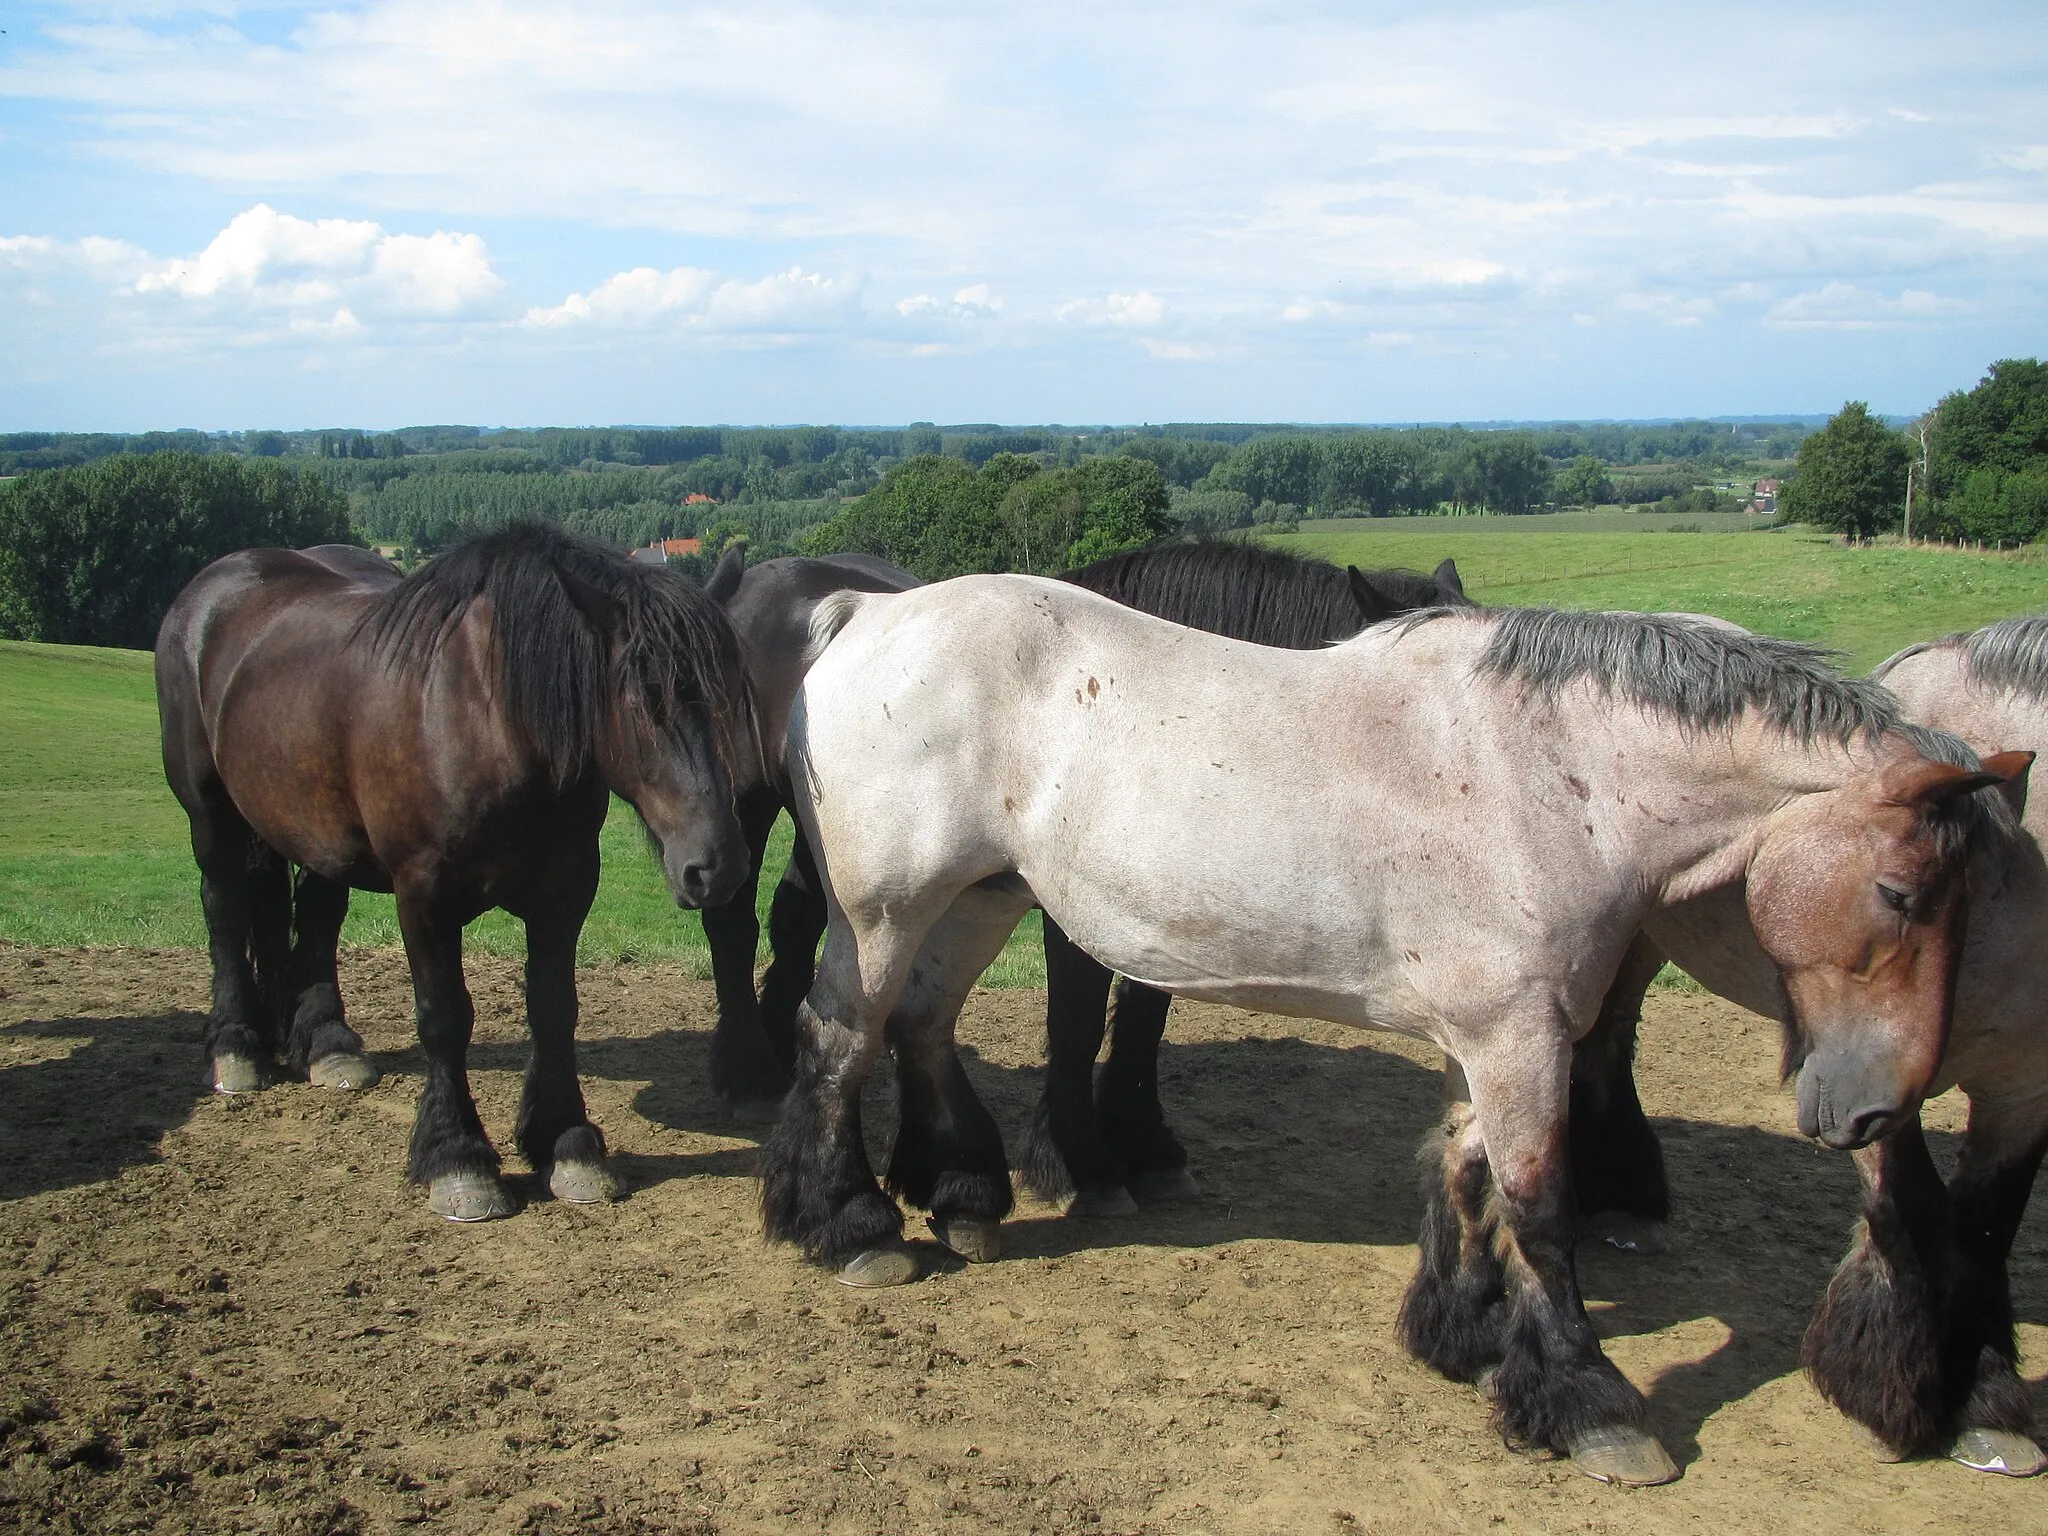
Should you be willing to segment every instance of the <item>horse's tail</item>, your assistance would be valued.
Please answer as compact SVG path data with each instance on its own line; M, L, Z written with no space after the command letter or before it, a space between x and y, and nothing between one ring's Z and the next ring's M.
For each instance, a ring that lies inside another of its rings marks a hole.
M871 598L890 595L850 590L840 590L828 594L820 600L812 612L809 623L809 638L804 657L806 668L815 662Z

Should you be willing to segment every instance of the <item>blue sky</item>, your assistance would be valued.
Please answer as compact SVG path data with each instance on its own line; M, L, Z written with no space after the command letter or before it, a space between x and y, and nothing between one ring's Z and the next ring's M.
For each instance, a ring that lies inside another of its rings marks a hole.
M1531 419L1828 411L1852 397L1904 414L1974 381L1993 358L2048 352L2048 9L2027 3L1814 5L926 4L714 5L428 0L322 6L155 0L133 5L0 5L0 429L490 423Z

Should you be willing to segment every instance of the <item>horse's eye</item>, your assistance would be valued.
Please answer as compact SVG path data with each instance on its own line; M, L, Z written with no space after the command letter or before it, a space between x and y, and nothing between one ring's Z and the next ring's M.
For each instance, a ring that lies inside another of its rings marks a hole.
M1881 883L1878 887L1881 898L1887 907L1902 916L1909 916L1913 898L1912 892Z

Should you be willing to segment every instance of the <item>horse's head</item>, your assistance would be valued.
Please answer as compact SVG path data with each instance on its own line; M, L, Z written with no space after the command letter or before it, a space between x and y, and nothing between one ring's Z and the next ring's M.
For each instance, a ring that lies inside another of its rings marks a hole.
M655 571L637 574L633 585L602 594L572 582L571 595L605 640L607 684L595 734L598 766L610 790L633 806L658 848L666 880L679 907L719 906L733 895L751 870L751 858L736 810L735 774L751 744L753 705L737 639L722 610L682 577Z
M1924 757L1896 735L1883 740L1880 764L1832 791L1802 796L1777 814L1749 868L1746 897L1755 934L1780 971L1789 1005L1786 1074L1796 1071L1800 1131L1838 1150L1862 1146L1887 1134L1913 1113L1937 1072L1946 1044L1967 904L1965 870L1976 791L2022 778L2032 761L2031 752L1999 753L1974 770Z

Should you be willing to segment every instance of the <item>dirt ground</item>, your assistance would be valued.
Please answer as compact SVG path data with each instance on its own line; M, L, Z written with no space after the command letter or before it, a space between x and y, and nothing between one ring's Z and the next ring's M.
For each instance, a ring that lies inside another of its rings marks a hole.
M400 957L351 954L343 982L386 1081L360 1097L295 1085L232 1101L200 1091L204 958L190 953L0 951L0 1528L61 1531L326 1532L1150 1531L2048 1531L2048 1483L2013 1483L1943 1463L1877 1465L1797 1373L1798 1340L1854 1215L1851 1165L1789 1136L1791 1106L1774 1079L1775 1027L1707 998L1655 995L1639 1075L1668 1152L1679 1213L1670 1253L1582 1252L1581 1275L1612 1357L1650 1394L1655 1427L1686 1473L1674 1487L1629 1492L1502 1446L1477 1395L1411 1363L1392 1337L1419 1214L1411 1153L1439 1107L1437 1061L1423 1048L1212 1006L1176 1006L1164 1088L1206 1197L1118 1224L1073 1222L1028 1199L1005 1229L1006 1261L883 1293L851 1293L758 1236L751 1138L728 1123L705 1089L711 989L655 966L582 972L586 1087L632 1191L609 1209L535 1202L508 1222L461 1228L434 1219L399 1177L419 1076ZM1006 1127L1020 1128L1039 1079L1039 994L980 992L962 1021L971 1075ZM474 1081L488 1126L508 1146L523 1050L515 969L480 959ZM2013 1274L2029 1370L2048 1360L2048 1224L2037 1207L2022 1235Z

